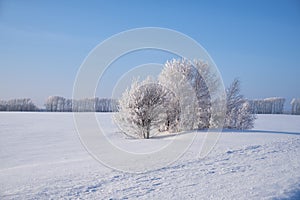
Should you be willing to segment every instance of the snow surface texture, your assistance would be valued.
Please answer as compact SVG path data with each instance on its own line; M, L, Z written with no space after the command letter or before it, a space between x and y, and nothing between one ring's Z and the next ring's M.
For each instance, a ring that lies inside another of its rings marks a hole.
M138 174L121 172L105 167L91 157L84 149L80 142L74 126L73 118L71 113L0 113L0 199L184 199L300 199L300 116L276 115L259 115L253 130L242 132L228 130L223 132L216 146L208 156L202 159L191 156L197 149L190 149L183 158L172 164L160 169ZM96 117L106 122L104 128L108 130L108 134L113 142L122 146L121 141L132 141L120 134L110 120L112 115L100 113ZM156 143L165 144L173 137L163 137L142 141L144 149L152 150ZM183 136L175 138L180 140Z

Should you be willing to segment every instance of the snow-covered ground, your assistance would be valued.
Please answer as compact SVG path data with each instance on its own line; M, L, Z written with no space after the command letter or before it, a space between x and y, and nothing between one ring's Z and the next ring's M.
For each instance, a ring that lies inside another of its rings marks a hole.
M0 199L300 199L300 116L276 115L259 115L253 130L242 132L224 131L214 149L204 158L195 158L192 154L197 151L197 145L178 161L168 166L143 173L129 173L118 171L105 167L90 156L83 147L76 132L73 119L72 113L0 113ZM111 122L111 114L100 113L96 115L100 120L105 121L102 126L106 131L110 140L117 145L126 148L126 144L137 143L137 140L131 140L118 133L117 129ZM161 137L155 139L138 141L144 151L151 151L157 147L168 144L172 137ZM177 140L184 139L186 133L175 138ZM128 144L128 151L132 150ZM197 134L204 134L202 131Z

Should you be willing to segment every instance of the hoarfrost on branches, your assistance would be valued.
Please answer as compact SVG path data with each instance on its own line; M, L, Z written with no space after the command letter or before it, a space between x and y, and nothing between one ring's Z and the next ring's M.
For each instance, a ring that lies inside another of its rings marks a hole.
M251 108L249 103L240 93L240 81L237 79L235 79L232 84L228 87L226 91L227 99L226 106L227 108L225 122L224 126L225 128L234 129L249 129L253 127L253 124L256 117L251 112Z
M119 112L115 114L114 118L116 122L122 131L126 134L134 137L143 138L149 139L152 135L156 134L168 118L167 113L168 100L171 93L167 90L161 85L151 80L151 78L148 78L140 83L138 80L133 81L131 87L124 92L119 102Z
M194 60L193 62L186 59L174 59L170 61L167 61L164 68L159 76L159 83L163 85L175 93L176 97L181 109L178 109L178 107L171 106L170 108L174 110L174 113L178 116L174 116L173 119L178 119L180 123L170 123L177 125L177 129L182 130L201 129L210 127L211 113L211 91L209 91L207 84L203 77L206 76L208 81L209 79L212 83L216 83L216 79L210 71L209 65L205 62L200 60ZM214 90L214 87L210 88ZM168 127L165 129L169 129Z
M131 87L124 92L122 97L119 102L119 111L115 116L115 120L124 133L135 137L148 138L152 135L160 131L178 132L196 129L215 128L223 127L223 122L221 114L224 108L212 107L217 105L218 97L218 80L206 62L198 60L191 61L186 59L174 59L170 61L167 61L163 69L158 78L158 83L156 83L149 78L141 82L137 81L133 81ZM239 81L235 80L227 90L227 98L225 122L224 127L234 129L248 129L253 127L255 116L251 114L251 108L249 104L240 93Z

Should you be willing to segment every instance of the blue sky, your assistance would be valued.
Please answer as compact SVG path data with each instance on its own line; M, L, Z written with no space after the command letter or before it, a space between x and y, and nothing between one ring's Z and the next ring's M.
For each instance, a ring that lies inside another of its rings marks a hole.
M249 98L262 98L274 96L286 97L288 101L293 97L300 97L300 2L291 0L255 1L159 1L44 1L30 1L0 0L0 99L7 99L21 97L30 97L40 106L49 95L59 95L71 98L73 86L77 71L84 59L95 46L112 35L129 29L143 27L163 27L179 31L191 37L201 44L209 53L219 68L226 86L237 76L242 82L242 93ZM171 58L171 55L157 52L145 52L132 57L135 62L126 60L113 70L112 74L121 74L135 65L150 62L164 63L165 59ZM114 83L107 78L104 88L98 91L98 96L109 96Z

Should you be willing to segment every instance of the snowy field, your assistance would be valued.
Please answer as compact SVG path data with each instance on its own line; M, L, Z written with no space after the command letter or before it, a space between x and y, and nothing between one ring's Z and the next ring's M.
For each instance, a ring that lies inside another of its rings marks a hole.
M195 149L176 162L163 168L139 174L121 172L105 167L91 157L85 150L81 144L75 128L72 113L0 113L0 199L300 199L300 116L276 115L259 115L253 130L242 132L224 131L215 147L208 156L202 159L189 156ZM111 119L111 114L98 113L97 117L102 120L108 136L113 142L123 144L130 144L130 140L119 134ZM167 144L172 137L162 137L154 139L140 141L143 150L150 150L158 144ZM180 140L186 136L180 135L175 140Z

